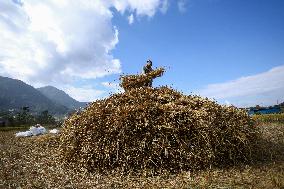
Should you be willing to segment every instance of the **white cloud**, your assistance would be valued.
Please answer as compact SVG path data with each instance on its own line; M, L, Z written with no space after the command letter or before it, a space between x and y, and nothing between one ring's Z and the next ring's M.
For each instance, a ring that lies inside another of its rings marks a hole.
M94 78L120 72L120 62L111 55L111 51L118 42L118 30L111 24L112 14L108 8L98 1L79 1L72 0L68 1L56 1L52 0L46 1L24 0L22 6L16 4L11 1L1 1L0 6L1 10L0 17L0 29L1 33L0 42L0 63L3 73L23 80L32 83L35 81L43 83L49 83L53 81L63 81L67 82L73 78Z
M132 13L129 17L128 15L128 21L130 25L134 23L134 15Z
M225 100L225 105L230 106L232 104L227 100Z
M113 0L109 1L112 2L109 4L113 4L113 5L119 12L124 13L125 11L134 12L139 16L147 16L151 17L155 15L156 11L165 6L166 3L167 5L168 0Z
M73 98L79 101L84 102L91 102L97 99L101 98L105 95L105 91L101 90L98 90L93 87L88 85L79 87L76 87L69 85L63 87L63 90Z
M168 9L170 4L168 0L166 0L162 2L161 5L160 11L164 14L166 13Z
M75 81L93 79L121 72L121 61L112 56L112 51L119 42L119 32L112 22L113 13L111 8L114 8L122 14L126 12L131 15L129 18L129 23L134 23L134 15L153 17L157 11L166 11L165 5L168 0L83 0L79 1L75 0L47 0L43 1L33 0L5 0L0 2L0 74L6 76L19 79L38 87L40 86L53 84L62 88L67 85L72 85ZM91 98L87 91L91 93L91 89L82 88L76 89L70 87L69 91L76 91L85 96L85 100Z
M123 87L122 89L119 85L119 83L107 82L102 82L101 84L105 87L111 89L111 92L119 92L123 91Z
M203 89L196 92L200 94L200 95L205 96L219 100L223 100L232 99L234 100L235 104L248 106L262 103L266 105L270 105L275 104L277 100L284 101L284 66L279 66L272 69L266 72L250 76L242 77L235 80L222 83L212 84L209 85Z
M179 11L183 13L186 12L187 1L189 0L178 0L177 4L178 6Z
M0 4L0 69L1 74L20 79L32 84L36 82L44 84L48 84L57 82L68 83L75 79L92 79L103 76L121 72L121 64L119 60L113 57L111 52L115 47L118 42L118 38L119 30L111 23L113 15L110 8L114 7L123 14L126 10L132 14L128 22L133 23L134 19L133 13L139 16L153 16L166 0L95 0L91 1L85 0L80 1L72 0L47 0L43 1L31 0L22 0L20 4L12 1L1 1Z

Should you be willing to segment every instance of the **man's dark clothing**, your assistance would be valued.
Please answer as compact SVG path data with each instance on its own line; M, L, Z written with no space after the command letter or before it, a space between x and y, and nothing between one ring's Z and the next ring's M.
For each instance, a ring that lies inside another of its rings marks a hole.
M149 72L153 71L152 67L150 66L152 65L146 64L143 68L144 74L151 73Z
M152 70L153 72L153 70L150 64L146 64L143 68L144 74L147 74L151 72ZM145 86L152 87L152 78L150 81L145 84Z

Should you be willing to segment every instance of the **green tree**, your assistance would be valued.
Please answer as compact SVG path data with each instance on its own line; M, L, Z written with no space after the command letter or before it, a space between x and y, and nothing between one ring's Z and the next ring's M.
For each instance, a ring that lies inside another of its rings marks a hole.
M25 107L22 110L16 114L15 118L15 122L19 125L23 125L34 124L35 122L35 117L29 112L29 108Z
M37 122L41 124L55 124L55 122L56 122L54 117L53 116L49 114L48 110L44 110L46 111L41 112L39 116L37 118Z
M8 126L15 126L17 125L16 120L15 112L13 111L0 111L0 118L6 122L5 125Z

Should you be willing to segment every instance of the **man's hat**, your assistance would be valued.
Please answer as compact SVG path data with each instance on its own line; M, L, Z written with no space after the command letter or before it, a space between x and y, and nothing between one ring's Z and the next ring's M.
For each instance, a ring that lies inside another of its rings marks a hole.
M147 61L148 64L148 62L151 63L153 62L149 59Z

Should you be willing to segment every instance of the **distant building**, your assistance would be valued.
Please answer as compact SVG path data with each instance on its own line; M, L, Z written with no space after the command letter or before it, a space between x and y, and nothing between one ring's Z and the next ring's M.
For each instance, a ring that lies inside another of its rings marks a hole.
M267 107L263 107L257 106L256 107L250 108L248 112L249 115L258 114L268 114L281 113L281 109L280 106Z

